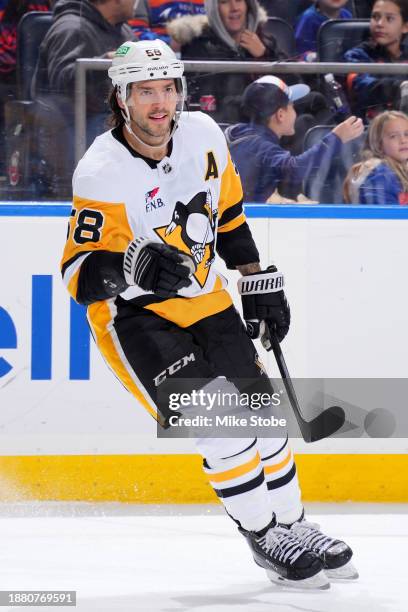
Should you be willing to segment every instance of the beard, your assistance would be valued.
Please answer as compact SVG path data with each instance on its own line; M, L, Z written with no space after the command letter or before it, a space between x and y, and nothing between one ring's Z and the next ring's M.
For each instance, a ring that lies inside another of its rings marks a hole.
M167 114L166 120L163 124L159 125L154 125L153 121L148 119L149 118L131 117L132 129L136 128L138 132L139 130L143 134L152 138L164 138L169 134L172 121L172 116L166 111L163 110L163 114ZM161 113L162 111L157 111L157 114Z

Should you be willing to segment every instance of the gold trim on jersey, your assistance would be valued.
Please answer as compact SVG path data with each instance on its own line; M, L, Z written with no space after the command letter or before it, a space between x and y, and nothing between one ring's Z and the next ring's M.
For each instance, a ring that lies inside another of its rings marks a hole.
M218 227L218 232L221 233L232 231L247 221L244 213L242 213L230 221Z
M218 206L219 206L219 220L221 221L224 212L239 202L243 200L243 192L240 177L238 172L232 161L230 154L228 150L228 159L227 164L221 178L221 187Z
M83 262L89 254L89 252L85 252L84 254L78 257L75 257L73 262L65 270L63 274L63 281L68 290L71 295L76 296L77 294L77 290L79 274L80 269Z
M154 403L141 382L127 360L125 356L113 325L114 314L115 307L112 300L106 300L91 304L88 308L88 319L91 326L96 344L108 365L125 387L143 406L155 419L160 421L160 417Z
M116 252L124 252L133 238L133 234L128 221L125 204L99 201L74 196L72 213L69 222L69 231L62 258L61 267L72 258L82 252L105 250ZM76 298L78 271L68 283L68 289L73 297ZM87 216L86 211L98 213L103 216L103 223L100 227L94 224L92 214ZM85 210L83 221L85 230L81 230L79 223L79 214ZM79 229L83 242L79 243L75 238Z
M202 294L192 298L174 298L157 303L150 304L144 307L165 319L173 322L182 328L186 328L204 318L225 310L231 306L233 302L228 292L222 289L222 280L217 277L212 293Z

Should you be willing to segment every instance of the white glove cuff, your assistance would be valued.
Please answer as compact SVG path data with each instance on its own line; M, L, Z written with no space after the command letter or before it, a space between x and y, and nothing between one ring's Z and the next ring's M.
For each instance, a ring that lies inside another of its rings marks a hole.
M240 295L266 294L281 291L284 287L284 278L282 273L277 271L278 272L268 272L253 274L241 277L238 281L238 288Z
M142 237L139 237L130 242L124 255L123 270L125 279L128 285L133 285L137 284L137 279L135 279L135 271L136 263L140 254L142 249L154 242L154 240Z

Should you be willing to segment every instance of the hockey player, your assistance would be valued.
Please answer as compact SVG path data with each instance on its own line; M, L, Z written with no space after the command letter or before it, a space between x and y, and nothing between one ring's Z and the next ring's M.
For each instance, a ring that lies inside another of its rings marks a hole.
M163 374L177 361L183 365L173 377L202 380L205 391L221 388L228 393L238 391L231 379L258 379L273 393L253 345L225 287L225 280L214 268L215 248L230 269L237 269L249 280L268 281L243 285L242 298L245 319L264 320L281 342L289 329L290 315L279 272L261 271L259 256L242 208L242 187L223 135L212 119L201 113L182 112L184 100L183 65L163 41L125 42L116 52L109 73L114 86L111 103L115 128L97 137L76 168L73 179L74 196L68 236L62 260L62 277L74 299L88 306L88 318L95 342L110 368L134 397L165 427L169 419L168 409L159 402L158 393ZM287 439L219 438L205 436L195 440L211 485L249 544L256 563L267 570L270 580L308 587L328 587L328 576L355 577L349 545L320 533L318 526L305 521L295 466ZM255 337L260 325L251 326ZM258 293L260 284L268 288Z

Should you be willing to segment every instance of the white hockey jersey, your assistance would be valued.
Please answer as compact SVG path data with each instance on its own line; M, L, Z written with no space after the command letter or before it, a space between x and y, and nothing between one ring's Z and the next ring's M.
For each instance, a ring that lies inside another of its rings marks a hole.
M136 286L131 286L121 294L122 299L138 302L138 298L144 297L143 306L184 327L210 314L221 311L232 303L225 289L225 280L214 267L217 233L231 231L246 222L242 209L242 189L238 172L232 162L223 133L211 118L200 112L184 112L181 117L165 158L158 162L143 157L129 147L121 134L120 128L98 136L77 166L73 179L73 205L68 236L62 260L63 280L75 299L80 267L86 257L95 250L124 252L129 242L136 237L152 238L175 246L193 257L197 267L191 286L180 291L180 298L161 300L145 292ZM99 306L92 304L91 309Z

